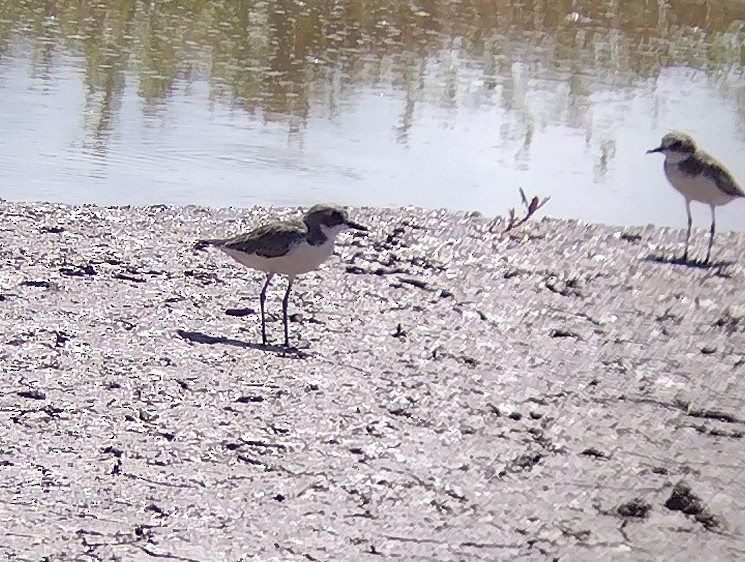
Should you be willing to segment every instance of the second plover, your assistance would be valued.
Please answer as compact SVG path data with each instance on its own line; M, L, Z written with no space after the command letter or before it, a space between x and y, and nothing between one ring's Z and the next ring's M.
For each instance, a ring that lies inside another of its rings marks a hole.
M711 222L709 242L705 262L709 262L715 234L715 208L745 196L745 192L725 166L710 154L698 148L693 138L683 132L673 131L663 137L660 146L647 151L647 153L659 152L665 155L664 170L670 184L685 197L688 223L683 261L688 261L689 240L692 228L691 201L696 201L708 204L711 210Z
M266 291L271 280L276 273L288 276L288 285L283 300L284 345L289 347L288 309L289 295L296 276L313 270L332 255L336 236L345 229L350 228L363 231L367 228L350 220L344 208L333 204L319 204L310 208L300 220L272 221L247 233L228 238L201 240L195 245L197 250L211 245L221 250L244 266L265 272L267 276L260 295L262 342L267 345L265 314Z

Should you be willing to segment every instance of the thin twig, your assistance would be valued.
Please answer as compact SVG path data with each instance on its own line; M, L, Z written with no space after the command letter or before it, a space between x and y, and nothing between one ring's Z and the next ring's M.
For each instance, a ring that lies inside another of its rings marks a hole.
M540 199L536 195L528 202L527 196L522 188L519 188L522 202L526 209L526 213L524 217L518 218L515 208L510 208L506 227L502 233L506 233L522 225L526 222L541 208L550 200L550 196Z

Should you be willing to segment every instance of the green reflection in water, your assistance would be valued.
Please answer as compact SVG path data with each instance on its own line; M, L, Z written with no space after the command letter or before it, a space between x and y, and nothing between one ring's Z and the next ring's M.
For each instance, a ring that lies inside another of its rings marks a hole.
M397 129L398 140L405 143L417 103L424 101L452 107L462 102L460 94L466 76L483 81L484 91L469 103L496 104L519 111L528 79L562 80L568 84L566 111L560 112L568 126L581 126L591 94L601 88L621 88L658 75L663 66L684 65L711 72L712 77L741 72L745 56L745 1L679 1L669 4L641 0L559 1L418 0L414 2L349 0L325 1L278 0L274 1L72 1L0 0L0 58L21 44L30 47L33 73L48 77L61 54L82 57L88 128L103 150L120 108L127 77L135 75L144 112L158 112L181 83L207 80L213 97L269 118L291 117L302 124L315 104L334 114L353 102L359 87L403 90L406 99ZM526 147L530 145L532 127L526 122ZM745 106L745 95L740 94L739 107Z

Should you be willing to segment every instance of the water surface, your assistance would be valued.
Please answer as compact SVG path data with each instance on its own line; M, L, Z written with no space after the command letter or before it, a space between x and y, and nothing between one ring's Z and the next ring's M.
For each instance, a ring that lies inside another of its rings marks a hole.
M550 215L621 224L685 225L683 199L665 183L660 156L644 155L671 127L686 130L728 165L741 182L745 182L745 1L652 3L644 1L424 1L412 3L341 0L334 2L278 1L48 2L1 0L0 5L0 159L1 197L13 200L43 200L98 204L306 205L324 199L353 205L442 207L500 214L519 202L518 188L553 199L545 209ZM745 230L745 201L738 201L718 211L719 227ZM697 223L707 227L708 209L696 211Z

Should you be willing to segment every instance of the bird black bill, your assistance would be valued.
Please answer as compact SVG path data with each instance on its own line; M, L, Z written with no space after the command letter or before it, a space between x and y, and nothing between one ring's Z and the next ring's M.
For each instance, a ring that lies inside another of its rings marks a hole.
M646 151L647 154L661 152L663 151L663 147L661 146L654 148Z

